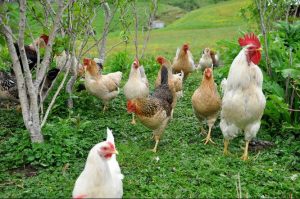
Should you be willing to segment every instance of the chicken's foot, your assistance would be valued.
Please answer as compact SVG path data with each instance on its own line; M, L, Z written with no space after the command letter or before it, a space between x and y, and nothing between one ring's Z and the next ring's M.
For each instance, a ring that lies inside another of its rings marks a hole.
M212 126L209 126L209 130L207 135L205 139L201 140L203 141L206 140L205 142L205 146L208 142L212 142L214 144L216 143L212 141L211 136L211 130Z
M156 135L154 135L155 143L156 141L154 148L152 150L155 154L157 152L157 148L159 141L160 137Z
M131 124L135 125L136 123L135 118L135 114L133 112L132 117L132 119Z
M107 105L104 105L103 110L104 113L108 108Z
M241 158L241 159L245 161L249 159L248 154L248 150L249 142L251 141L246 141L246 144L244 149L244 153Z
M230 153L228 150L229 140L225 139L224 140L224 149L223 154L225 155L229 155Z

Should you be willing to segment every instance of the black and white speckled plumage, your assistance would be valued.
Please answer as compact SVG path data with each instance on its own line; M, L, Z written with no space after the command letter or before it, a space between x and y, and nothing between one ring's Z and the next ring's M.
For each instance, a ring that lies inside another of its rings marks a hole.
M18 101L18 91L17 87L16 78L13 76L7 73L0 71L0 100L9 100Z

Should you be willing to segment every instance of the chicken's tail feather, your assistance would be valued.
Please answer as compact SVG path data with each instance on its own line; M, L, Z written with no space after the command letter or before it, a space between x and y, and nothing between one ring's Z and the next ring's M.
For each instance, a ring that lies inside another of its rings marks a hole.
M161 71L161 85L168 85L168 71L166 67L164 66L162 66Z

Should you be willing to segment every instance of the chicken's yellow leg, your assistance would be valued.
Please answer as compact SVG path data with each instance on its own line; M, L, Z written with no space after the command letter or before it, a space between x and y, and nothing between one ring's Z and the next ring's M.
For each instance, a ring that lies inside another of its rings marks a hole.
M230 140L224 139L224 149L223 153L224 155L228 155L229 153L228 149L229 141Z
M244 151L244 153L241 158L243 159L241 160L245 160L243 161L248 160L248 146L250 141L246 141L246 145Z
M212 126L209 126L209 130L207 135L205 139L204 139L201 141L206 140L205 142L205 146L208 142L212 142L214 144L216 143L212 141L211 136L211 130Z
M105 104L103 108L103 112L105 112L107 109L107 105Z
M157 148L159 141L160 137L156 135L154 135L155 143L156 141L155 146L152 150L155 154L157 152Z
M135 115L136 114L132 113L132 120L131 124L135 125L136 123L135 119Z

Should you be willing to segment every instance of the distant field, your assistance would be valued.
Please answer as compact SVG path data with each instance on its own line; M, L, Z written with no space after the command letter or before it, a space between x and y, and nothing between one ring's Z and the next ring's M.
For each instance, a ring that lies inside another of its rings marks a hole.
M241 1L235 0L227 1L202 7L186 14L181 18L173 22L162 29L152 31L146 52L146 54L155 56L161 54L171 57L175 55L176 49L186 42L191 45L191 49L196 59L197 60L202 49L207 46L212 47L216 47L216 41L223 39L232 39L238 36L240 30L245 30L245 24L239 16L239 12L241 8L247 6L250 2L250 0L245 0ZM118 32L109 33L107 50L120 41L120 37ZM176 8L165 4L160 4L160 9L159 10L160 14L169 10L180 11L180 8ZM125 45L120 45L108 53L108 57L115 53L125 50ZM134 46L133 39L131 36L131 40L127 46L128 52L134 56ZM142 32L139 32L139 49L141 49L143 41ZM97 51L91 51L89 55L97 55Z

